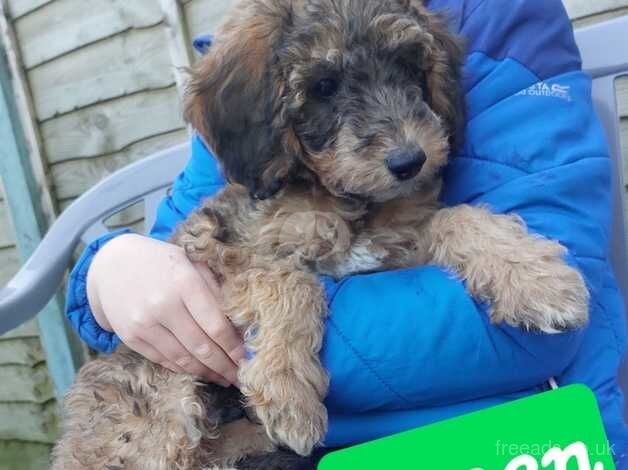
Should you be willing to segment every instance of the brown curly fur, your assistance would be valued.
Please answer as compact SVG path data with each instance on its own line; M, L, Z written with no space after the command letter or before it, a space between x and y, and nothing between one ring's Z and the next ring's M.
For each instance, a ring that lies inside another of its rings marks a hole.
M271 455L279 444L307 456L326 432L327 416L323 402L329 381L319 359L327 304L317 274L340 276L433 263L455 270L474 296L491 304L491 320L550 333L583 325L587 318L587 292L580 274L563 262L564 249L559 243L530 235L516 215L493 215L487 208L465 206L440 208L441 173L451 146L459 140L463 111L460 87L461 48L439 17L427 11L418 0L241 0L225 21L210 52L192 71L185 106L186 117L216 154L230 183L218 196L209 199L180 226L171 241L183 246L191 259L208 263L223 285L226 314L242 332L253 357L241 365L239 376L246 405L261 424L245 418L227 424L220 412L226 408L218 389L202 386L191 377L173 374L126 350L84 366L65 402L64 436L55 449L53 469L192 469L231 466L247 456ZM421 148L427 159L416 176L400 181L387 169L386 158L398 148ZM329 96L319 90L322 85L333 88Z

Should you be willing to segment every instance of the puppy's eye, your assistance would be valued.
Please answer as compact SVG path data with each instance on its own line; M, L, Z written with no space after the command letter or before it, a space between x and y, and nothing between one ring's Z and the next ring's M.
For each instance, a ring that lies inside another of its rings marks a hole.
M333 78L325 78L318 81L315 85L313 91L316 96L320 98L329 98L333 96L337 93L339 86L339 81Z

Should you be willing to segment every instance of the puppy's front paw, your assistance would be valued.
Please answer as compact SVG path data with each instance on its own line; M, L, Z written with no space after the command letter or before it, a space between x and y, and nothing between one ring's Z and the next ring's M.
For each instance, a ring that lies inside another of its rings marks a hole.
M316 445L320 444L325 434L327 426L327 410L318 398L313 401L296 397L301 393L295 391L295 396L284 404L275 403L256 408L258 416L265 425L272 439L288 447L301 456L309 456Z
M556 333L583 326L588 321L588 291L580 273L563 260L565 249L556 242L529 236L519 248L521 252L511 259L505 259L503 264L496 266L493 281L488 287L489 291L488 299L491 303L491 320L496 323L503 322L530 330L539 330L546 333Z
M321 400L321 389L326 389L326 377L321 377L321 387L316 388L311 384L305 384L298 380L293 374L287 373L276 375L257 384L249 379L253 378L241 370L242 391L257 417L265 427L272 440L288 447L300 455L305 456L309 455L315 446L321 442L327 429L327 411Z
M464 280L470 293L476 298L491 303L491 320L496 323L503 322L526 329L554 333L583 326L588 320L588 292L580 272L564 263L565 249L559 243L529 234L522 219L512 214L493 215L487 208L462 205L440 210L430 222L429 234L431 239L430 251L434 262L455 269Z

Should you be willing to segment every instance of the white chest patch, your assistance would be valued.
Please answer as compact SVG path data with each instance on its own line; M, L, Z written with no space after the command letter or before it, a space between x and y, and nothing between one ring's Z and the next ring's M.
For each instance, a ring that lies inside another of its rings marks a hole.
M347 254L346 259L335 267L334 277L341 278L351 275L360 273L376 271L382 268L385 259L386 253L373 253L368 245L362 244L358 244L353 246Z

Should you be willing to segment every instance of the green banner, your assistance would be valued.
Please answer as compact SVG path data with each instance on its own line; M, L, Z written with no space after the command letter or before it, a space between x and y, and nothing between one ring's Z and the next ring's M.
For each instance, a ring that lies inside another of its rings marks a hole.
M615 470L596 400L592 392L584 386L574 385L470 414L329 454L320 463L319 470L379 469L480 470Z

